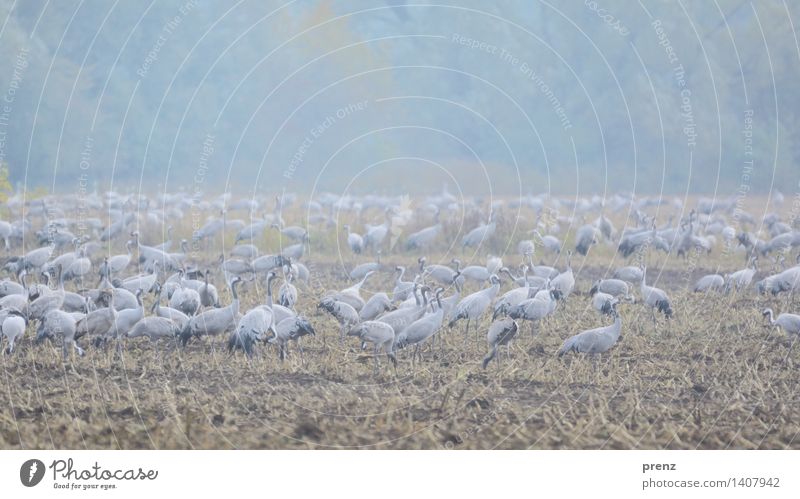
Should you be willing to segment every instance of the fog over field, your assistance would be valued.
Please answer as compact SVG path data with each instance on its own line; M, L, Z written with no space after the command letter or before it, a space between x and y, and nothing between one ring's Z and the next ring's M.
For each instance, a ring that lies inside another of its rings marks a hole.
M564 3L519 1L493 2L444 0L431 5L400 0L210 2L202 0L144 2L5 0L0 1L0 100L0 158L12 185L65 193L83 189L132 191L146 189L250 192L260 190L434 193L446 182L468 193L513 195L546 192L573 194L620 192L721 195L726 197L741 192L798 191L800 49L793 28L800 13L796 4L784 1L655 2L592 0Z

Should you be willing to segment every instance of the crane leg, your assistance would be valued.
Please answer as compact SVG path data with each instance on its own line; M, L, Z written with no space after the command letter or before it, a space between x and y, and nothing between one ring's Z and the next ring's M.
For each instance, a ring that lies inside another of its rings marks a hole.
M468 339L468 334L470 321L468 318L467 321L465 329L464 343L466 346Z

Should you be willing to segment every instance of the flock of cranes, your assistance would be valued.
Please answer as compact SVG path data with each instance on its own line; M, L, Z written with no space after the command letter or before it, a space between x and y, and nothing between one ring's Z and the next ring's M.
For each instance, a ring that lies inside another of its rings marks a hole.
M533 332L568 300L581 300L572 261L605 246L625 265L587 284L590 307L598 313L598 327L568 336L557 353L599 354L609 351L619 340L624 324L618 307L629 306L648 311L656 328L659 315L668 321L676 312L667 290L654 286L646 265L650 254L661 252L687 264L717 254L741 254L744 268L702 276L689 291L706 294L757 293L773 301L800 291L800 234L797 216L786 220L774 211L758 219L731 201L700 200L687 212L680 201L622 196L565 199L543 196L491 201L457 199L446 191L420 200L414 209L395 197L321 195L303 203L288 193L272 199L233 199L229 194L201 202L183 193L165 194L156 199L108 192L83 198L56 195L33 201L18 193L5 203L0 231L6 253L0 290L0 327L10 355L28 333L35 349L42 343L60 344L64 356L111 344L121 349L127 340L142 337L182 347L207 337L224 337L228 349L252 356L271 345L283 361L293 341L304 356L300 340L335 321L340 346L355 337L362 350L371 345L377 369L383 355L396 367L400 350L410 349L411 362L422 361L424 347L445 349L443 339L463 323L465 345L471 333L487 337L484 368L520 334L522 323L529 322ZM315 253L338 253L343 261L354 262L336 280L345 287L320 291L313 286ZM800 336L800 314L762 312L769 325ZM381 274L394 276L393 287L384 291L364 288ZM246 310L239 298L244 292L257 303ZM619 232L610 219L623 217L626 227ZM187 231L186 220L206 219ZM106 219L86 217L87 213L102 213ZM658 225L659 213L669 218L666 224ZM298 214L292 226L283 217ZM766 262L772 269L763 272L758 262ZM462 223L472 223L472 229L459 230ZM433 262L435 254L450 254ZM180 230L186 237L173 239Z

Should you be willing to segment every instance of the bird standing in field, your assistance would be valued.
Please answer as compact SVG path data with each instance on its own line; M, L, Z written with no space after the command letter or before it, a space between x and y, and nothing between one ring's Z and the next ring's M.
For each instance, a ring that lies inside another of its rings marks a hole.
M489 347L489 351L482 361L482 366L485 370L489 363L497 354L499 346L508 345L518 332L518 325L513 319L505 317L494 321L490 326L487 335L487 342ZM499 366L499 358L498 363Z
M227 331L233 330L236 327L239 314L239 299L237 291L237 286L243 280L237 276L232 279L229 285L231 291L232 297L231 303L226 307L209 309L197 315L191 317L180 337L181 344L185 346L192 337L211 336L218 336Z
M381 314L391 309L392 308L392 304L387 294L383 292L373 294L359 312L359 316L361 320L373 320Z
M496 274L490 277L491 286L467 296L458 303L450 321L447 327L452 327L457 322L462 319L467 319L465 330L465 344L468 336L470 322L474 322L477 329L480 318L486 311L496 296L499 291L500 281Z
M379 248L376 253L376 261L364 263L360 264L353 268L349 274L350 279L356 281L362 279L367 273L380 271L382 267L381 260L381 254L382 252Z
M392 302L400 302L406 300L412 292L414 287L414 281L403 281L403 278L406 271L405 267L401 266L396 266L395 269L398 274L395 282L395 286L392 295Z
M693 292L698 293L706 293L714 291L718 292L723 290L725 285L725 279L720 274L710 274L702 277L693 285Z
M800 315L787 313L779 314L776 320L774 317L773 309L767 308L763 310L762 315L768 318L770 326L779 327L784 330L787 334L800 335Z
M285 274L285 278L283 283L279 289L278 298L278 303L286 308L293 309L298 299L298 293L297 288L293 285L294 273L290 270Z
M462 248L466 249L468 247L477 247L490 239L494 234L497 225L490 214L488 223L479 225L479 226L473 229L462 238Z
M753 256L750 259L746 268L732 273L728 277L726 284L726 292L733 290L738 292L747 288L751 283L758 269L757 261L757 257Z
M350 225L345 224L343 227L347 234L347 243L351 250L355 254L362 254L364 247L364 242L362 236L357 233L351 231Z
M19 312L15 310L1 312L3 316L0 325L0 330L4 336L8 339L8 346L5 352L9 355L13 353L16 341L24 335L27 324L26 318Z
M607 352L616 344L621 332L621 319L619 314L616 309L616 303L611 310L611 314L614 319L613 324L581 332L567 339L559 350L557 355L562 356L567 353L571 352L591 354L595 354Z
M350 304L337 300L332 297L327 297L322 299L318 305L318 308L325 310L336 319L340 326L340 342L343 343L345 335L352 327L360 322L360 318L357 311Z
M275 334L267 340L270 343L278 345L278 355L281 362L285 359L288 353L288 341L294 341L298 343L298 347L301 353L301 359L303 356L303 350L298 341L301 337L308 335L315 336L315 330L307 319L301 316L288 317L279 322L275 327Z
M568 251L567 269L551 280L551 287L560 291L563 299L566 300L567 298L572 292L575 286L575 279L571 264L571 259L572 253Z
M412 356L412 363L417 355L422 360L420 349L421 344L436 334L441 328L444 316L444 311L441 301L441 295L444 290L443 288L438 288L435 295L438 306L436 311L423 316L412 323L399 334L397 341L396 348L404 348L409 345L416 345Z
M348 331L347 336L356 336L363 342L373 343L375 347L374 352L375 366L376 373L378 369L378 356L381 351L384 351L396 370L397 362L396 356L394 352L395 333L392 327L385 323L377 321L364 321Z
M643 302L651 309L654 326L656 323L656 318L655 314L656 310L663 313L667 319L671 318L673 314L669 298L663 290L646 284L646 267L642 267L642 278L640 288Z

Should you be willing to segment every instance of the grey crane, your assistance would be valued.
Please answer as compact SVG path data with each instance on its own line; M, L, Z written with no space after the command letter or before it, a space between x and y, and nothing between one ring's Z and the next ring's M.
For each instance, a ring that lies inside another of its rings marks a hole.
M379 315L391 309L392 307L392 303L387 294L382 292L380 292L372 295L359 312L359 316L360 320L374 320Z
M305 317L300 316L288 317L279 322L275 327L275 334L267 340L269 343L278 345L278 356L282 362L288 354L288 345L289 341L295 341L298 345L302 356L303 350L299 342L300 338L308 335L315 336L315 330L309 321Z
M334 294L335 299L339 301L343 301L351 305L356 311L360 311L366 303L360 295L360 290L366 281L375 271L371 271L366 273L360 281L353 285Z
M438 223L436 224L422 229L409 235L406 240L405 246L407 250L421 249L422 250L429 248L438 237L442 230L442 225Z
M128 332L132 329L134 325L144 317L144 310L142 300L143 289L139 289L136 293L136 297L138 305L136 309L126 309L118 312L112 325L108 331L106 336L110 338L118 338L126 336Z
M317 307L326 311L336 319L340 326L340 343L344 341L345 334L349 331L351 327L359 323L360 319L357 311L350 305L344 302L338 301L332 297L326 297L321 300Z
M243 241L251 241L262 237L265 229L274 222L270 219L263 220L258 220L243 228L237 233L234 244L238 244Z
M366 231L363 239L364 247L366 248L371 247L373 251L377 251L381 246L389 233L392 222L392 217L396 214L396 210L391 207L387 207L384 212L385 220L383 224L372 226L374 225L365 224Z
M100 276L109 278L110 279L112 275L120 273L126 269L130 263L132 258L132 253L131 249L134 242L130 240L126 242L126 247L127 253L113 256L104 260L104 264L100 267Z
M596 288L592 288L591 294L592 298L592 305L595 310L604 315L610 315L613 308L618 302L617 298L610 294L600 291Z
M152 272L148 274L140 274L140 275L128 278L122 281L121 287L133 293L134 293L139 289L149 292L153 290L158 278L158 269L160 268L160 264L157 260L152 263Z
M76 340L87 335L96 338L101 338L106 336L115 323L118 313L115 307L115 294L109 290L105 290L100 293L107 299L108 305L107 307L96 309L88 313L76 323L74 339Z
M202 306L207 307L219 307L219 297L215 286L209 284L209 277L210 271L206 270L204 274L204 284L198 291Z
M278 303L286 308L293 309L298 299L298 292L296 287L292 283L294 276L293 272L290 270L286 273L284 281L279 289L278 296Z
M560 254L562 246L561 242L558 238L551 234L543 235L537 230L535 229L531 231L541 243L547 252L554 254ZM533 252L529 253L532 254Z
M374 347L375 369L376 373L378 369L378 356L382 350L396 369L397 361L394 351L395 333L391 325L378 321L363 321L352 328L347 332L348 336L354 336L359 338L362 343L372 343Z
M5 310L0 313L0 331L8 342L8 346L5 351L9 355L13 353L16 341L24 335L27 325L27 320L23 314L16 310Z
M362 254L364 247L364 242L362 236L359 234L351 231L350 225L346 224L343 227L347 234L347 241L348 245L353 253L358 254Z
M610 220L601 212L600 216L595 220L594 225L606 241L611 241L614 237L616 233L616 229Z
M252 273L254 272L254 268L250 263L240 259L233 258L225 259L224 255L220 255L219 260L220 268L226 275L241 276Z
M465 331L465 342L467 341L470 322L474 321L477 331L478 322L480 318L487 310L499 291L500 281L496 275L492 275L490 279L491 285L483 290L468 295L459 302L456 307L449 322L448 327L452 327L457 322L462 319L467 319Z
M423 299L423 303L415 307L402 308L389 312L378 317L375 321L383 322L390 325L396 335L400 335L406 327L423 316L427 308L428 300L427 294L430 289L425 285L420 288Z
M236 326L236 321L239 314L239 299L237 291L237 285L243 280L237 276L232 279L230 283L230 287L232 295L232 301L228 306L220 308L212 308L190 318L185 329L181 332L180 339L181 344L185 346L192 337L198 337L206 335L211 336L216 336L220 335Z
M165 318L177 324L180 330L183 330L188 323L189 319L189 316L179 310L169 307L162 307L160 304L160 298L157 294L151 310L156 315L154 316Z
M725 286L725 281L724 277L718 274L708 274L697 280L692 289L696 293L721 292Z
M406 300L411 293L414 287L414 281L402 281L407 269L403 266L396 266L395 269L398 274L395 282L395 286L392 293L392 302L400 302Z
M54 250L54 244L29 251L22 258L22 268L29 270L40 270L51 257Z
M591 225L587 224L582 226L577 230L575 238L575 250L580 254L586 256L590 248L595 244L597 244L597 237L598 229Z
M490 326L487 335L487 341L489 348L488 354L483 359L482 366L485 370L491 360L495 358L499 347L505 345L509 345L512 339L517 335L518 329L517 323L511 318L506 317L498 320L494 320Z
M427 278L428 277L434 280L438 283L444 286L452 286L459 278L463 284L463 279L458 271L447 266L436 264L426 266L426 257L423 256L418 259L420 274Z
M47 312L54 309L60 309L64 302L65 296L63 271L60 266L57 267L58 279L58 287L54 290L47 288L46 292L35 299L28 305L28 315L30 319L38 320L42 320ZM49 280L49 274L45 273L45 278Z
M0 298L5 297L11 295L23 295L27 296L27 290L25 285L21 282L19 283L6 279L0 282ZM24 272L18 277L22 280L26 277Z
M246 260L253 260L259 256L259 250L255 245L251 244L238 244L233 247L230 252L230 255L234 257L242 258Z
M800 335L800 315L787 313L781 313L776 320L772 309L767 308L763 310L762 315L768 318L770 326L779 327L784 330L787 334Z
M301 227L297 226L293 226L283 227L278 223L274 223L270 226L277 230L283 236L285 236L295 241L302 242L306 241L309 238L307 230Z
M640 286L640 290L643 302L651 309L654 325L656 322L656 318L655 314L656 310L663 313L667 319L672 318L673 312L668 295L663 290L646 284L646 267L642 267L642 278Z
M528 295L531 289L527 277L529 267L523 264L524 286L512 289L501 296L495 303L493 307L493 314L492 319L494 320L500 315L506 313L508 309L516 305L529 298L533 297Z
M77 337L77 322L74 316L61 310L51 310L45 317L41 325L41 329L37 335L37 342L46 337L55 338L60 337L62 342L62 354L66 359L71 347L82 357L85 353L83 349L78 346L76 341Z
M523 301L517 305L509 308L506 312L509 318L525 320L531 322L531 335L535 334L535 324L553 314L556 309L559 298L560 291L556 289L545 289L539 291L534 297Z
M472 265L462 268L461 269L462 262L458 259L453 259L452 263L456 264L456 274L459 274L465 278L480 284L484 283L489 280L492 274L485 266L476 265Z
M139 252L139 263L143 264L145 269L155 269L156 265L163 269L176 269L180 267L169 254L164 251L154 247L141 244L140 239L139 231L133 231L131 234L133 245L137 247Z
M126 336L130 338L147 337L154 346L157 341L162 339L173 340L177 340L181 330L181 325L165 317L149 316L141 319L127 332Z
M726 292L735 291L741 291L749 287L758 269L757 260L759 259L755 256L750 258L750 259L745 269L734 272L728 276L725 288Z
M613 277L634 284L641 283L643 274L641 268L637 266L627 266L618 269L614 272Z
M281 256L288 259L293 260L298 260L303 257L305 252L306 242L303 242L292 245L283 248L281 252Z
M381 251L380 248L377 252L376 261L374 262L369 262L360 264L353 268L349 274L349 278L352 280L360 280L369 272L375 272L379 271L382 267L381 260Z
M562 299L566 299L573 291L575 284L575 279L571 265L571 252L568 252L567 269L563 272L554 278L552 280L550 284L552 288L561 291Z
M266 273L273 270L278 269L287 265L291 265L291 261L286 257L282 255L264 255L257 258L252 261L252 268L255 273Z
M592 295L596 292L602 292L618 298L630 298L630 288L627 282L620 279L611 278L609 279L598 279L594 284L590 291Z
M169 299L169 307L176 309L188 316L194 316L200 308L201 304L201 299L200 294L196 290L189 287L179 286L172 294Z
M558 356L562 356L570 352L590 354L597 354L606 352L612 348L617 342L620 336L622 323L621 318L615 307L612 307L611 314L614 319L613 324L584 331L573 336L567 339L558 351Z
M490 215L490 223L482 224L473 229L462 238L462 248L473 247L477 247L485 241L487 241L494 235L496 228L496 223Z
M415 349L412 355L412 363L418 355L421 361L420 345L435 335L441 329L444 317L444 311L441 301L441 295L444 289L439 287L436 291L435 296L438 307L436 311L432 313L424 315L403 329L396 339L395 348L404 348L410 345L414 345Z

